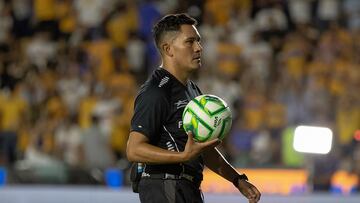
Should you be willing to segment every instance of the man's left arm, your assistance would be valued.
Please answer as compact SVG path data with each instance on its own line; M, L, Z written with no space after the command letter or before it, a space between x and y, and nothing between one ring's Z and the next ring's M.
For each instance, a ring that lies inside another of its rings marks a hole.
M229 163L226 160L223 156L215 147L204 152L203 155L205 164L209 169L231 182L235 185L238 189L249 201L249 203L255 203L259 201L261 195L258 189L252 184L248 181L246 176L239 174L233 166Z

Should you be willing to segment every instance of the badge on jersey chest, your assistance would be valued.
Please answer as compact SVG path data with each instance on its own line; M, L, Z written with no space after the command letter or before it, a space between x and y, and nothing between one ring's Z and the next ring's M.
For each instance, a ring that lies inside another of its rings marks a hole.
M187 99L182 99L184 100L179 100L176 102L175 102L174 106L175 104L176 109L184 108L188 103L190 101Z

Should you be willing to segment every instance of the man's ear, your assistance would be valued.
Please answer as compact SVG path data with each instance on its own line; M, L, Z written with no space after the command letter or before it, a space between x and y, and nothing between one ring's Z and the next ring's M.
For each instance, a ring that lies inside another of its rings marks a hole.
M161 49L164 55L171 57L173 56L172 50L170 45L169 43L165 43L161 45Z

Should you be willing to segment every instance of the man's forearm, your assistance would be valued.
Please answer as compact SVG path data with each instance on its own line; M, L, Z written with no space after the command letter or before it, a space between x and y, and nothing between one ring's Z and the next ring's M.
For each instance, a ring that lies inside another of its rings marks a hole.
M201 143L198 143L193 140L192 133L188 133L188 138L186 143L184 151L180 152L176 152L167 150L150 144L148 138L144 135L136 131L130 133L127 145L127 149L126 152L128 160L134 162L139 162L153 164L163 164L182 163L190 160L195 158L200 155L201 152L209 148L213 148L220 143L218 139L213 140Z
M214 148L204 152L204 158L205 164L208 168L224 178L231 182L235 179L234 178L238 176L239 174L234 167L231 166L228 162L216 148Z
M136 162L146 163L151 164L165 164L178 163L183 162L184 158L180 152L176 152L163 149L152 145L147 143L142 143L136 146L132 146L128 147L127 152L128 157L129 161Z
M228 180L233 183L236 188L250 201L248 202L254 203L258 202L260 199L261 194L257 188L249 182L247 181L247 177L245 176L239 176L239 174L235 169L235 168L230 165L216 148L212 148L214 149L209 150L204 153L204 157L205 165L210 169L224 178Z

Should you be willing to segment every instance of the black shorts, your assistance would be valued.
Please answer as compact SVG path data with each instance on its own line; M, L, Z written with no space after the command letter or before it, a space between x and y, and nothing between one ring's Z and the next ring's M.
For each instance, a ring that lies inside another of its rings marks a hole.
M203 203L203 195L200 189L194 184L190 181L183 179L159 179L141 178L139 185L139 195L141 203Z

